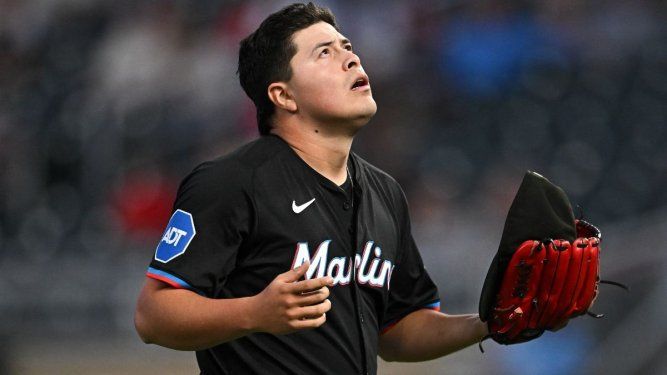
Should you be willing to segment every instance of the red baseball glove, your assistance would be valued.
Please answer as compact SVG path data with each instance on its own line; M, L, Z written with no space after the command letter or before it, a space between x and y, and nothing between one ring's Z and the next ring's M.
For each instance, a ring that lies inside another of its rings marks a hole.
M582 220L575 220L569 201L563 191L538 174L528 171L510 209L505 226L500 247L493 261L485 282L480 303L480 318L488 324L490 334L485 338L491 338L502 344L513 344L528 341L538 337L546 330L556 330L566 325L569 319L587 313L595 317L602 316L588 312L598 293L599 278L600 232L596 227Z

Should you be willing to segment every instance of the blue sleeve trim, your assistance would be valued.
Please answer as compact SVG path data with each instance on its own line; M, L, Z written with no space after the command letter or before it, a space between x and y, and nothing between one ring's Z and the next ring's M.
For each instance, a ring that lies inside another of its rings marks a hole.
M397 318L392 320L385 324L380 328L380 333L382 334L388 331L392 328L402 319L406 316L415 311L423 309L429 309L437 311L440 311L440 300L435 300L437 301L412 309L407 313Z
M191 290L201 295L204 293L202 293L188 283L182 279L169 273L149 266L146 275L149 277L165 282L173 287Z

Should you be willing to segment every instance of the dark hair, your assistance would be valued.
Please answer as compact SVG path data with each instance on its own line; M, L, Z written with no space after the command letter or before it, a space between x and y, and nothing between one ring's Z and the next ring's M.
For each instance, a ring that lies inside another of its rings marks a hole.
M269 134L271 127L271 118L275 111L275 107L267 95L267 88L272 82L285 81L291 79L292 71L290 65L290 61L297 51L292 39L293 34L298 31L320 22L326 22L338 30L334 14L327 8L320 7L311 3L305 4L297 3L288 6L269 16L263 21L257 30L241 41L239 50L238 73L241 86L256 106L257 112L258 129L261 135Z

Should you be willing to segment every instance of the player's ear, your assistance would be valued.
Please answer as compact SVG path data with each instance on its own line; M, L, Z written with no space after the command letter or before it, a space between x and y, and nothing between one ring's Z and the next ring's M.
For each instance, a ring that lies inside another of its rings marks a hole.
M297 108L296 102L290 92L288 85L284 82L274 82L269 85L268 90L268 95L270 99L277 108L280 108L290 112L296 112Z

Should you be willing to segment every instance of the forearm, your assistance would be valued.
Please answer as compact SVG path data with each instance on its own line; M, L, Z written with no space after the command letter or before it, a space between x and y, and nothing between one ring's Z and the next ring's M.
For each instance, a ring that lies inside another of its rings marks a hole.
M135 316L135 325L140 336L147 343L152 343L178 350L198 350L214 346L246 335L252 331L252 324L250 320L251 298L223 299L209 299L187 290L175 289L163 285L159 281L148 279L146 285L140 296Z
M144 342L157 344L174 349L183 350L197 350L207 348L230 341L254 332L264 332L274 334L287 334L298 330L313 329L321 326L326 320L326 313L331 307L328 286L332 286L333 280L330 276L299 281L308 270L309 262L307 261L300 266L279 275L260 293L252 297L223 299L213 299L202 297L190 291L172 288L159 281L148 278L139 298L135 318L135 326Z
M486 324L481 322L477 314L455 315L448 315L433 310L423 309L414 312L405 317L394 327L380 337L380 356L388 361L414 362L431 360L454 352L476 343L484 337L488 332Z

